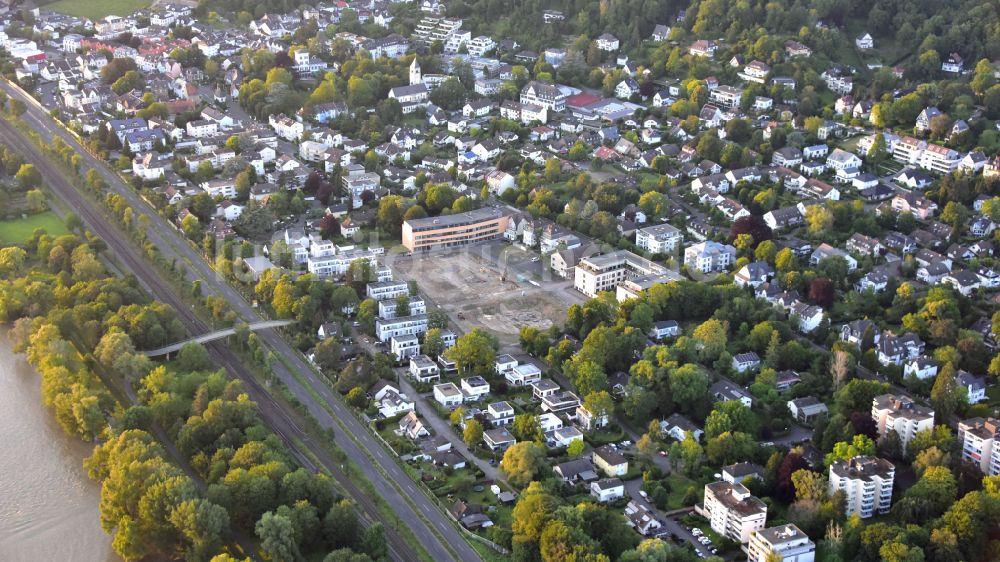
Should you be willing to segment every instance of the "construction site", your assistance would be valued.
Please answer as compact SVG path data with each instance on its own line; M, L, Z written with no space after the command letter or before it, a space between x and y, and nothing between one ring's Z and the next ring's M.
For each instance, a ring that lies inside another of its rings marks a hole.
M560 279L553 281L540 281L542 276L534 272L542 271L537 257L533 262L531 254L504 244L488 244L463 248L453 252L417 256L396 260L391 264L395 275L399 279L416 280L421 294L431 307L439 307L447 313L458 330L464 333L478 327L486 329L497 337L502 349L517 344L520 327L529 326L544 330L557 323L563 323L570 304L583 302L584 298L572 289L572 282Z

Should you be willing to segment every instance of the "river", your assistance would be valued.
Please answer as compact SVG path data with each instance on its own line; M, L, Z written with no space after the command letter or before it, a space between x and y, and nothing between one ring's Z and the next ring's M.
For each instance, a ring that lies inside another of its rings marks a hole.
M100 562L122 561L111 548L111 539L100 527L98 506L100 499L99 485L88 478L81 461L90 454L91 446L67 436L57 424L51 412L41 402L39 377L22 356L12 353L12 342L0 332L0 461L0 559L4 562L37 562L41 561Z

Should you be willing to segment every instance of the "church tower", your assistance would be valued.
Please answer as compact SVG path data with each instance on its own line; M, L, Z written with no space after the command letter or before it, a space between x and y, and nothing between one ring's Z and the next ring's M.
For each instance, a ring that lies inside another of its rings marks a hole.
M421 69L416 57L415 56L409 68L409 81L410 85L415 85L421 83Z

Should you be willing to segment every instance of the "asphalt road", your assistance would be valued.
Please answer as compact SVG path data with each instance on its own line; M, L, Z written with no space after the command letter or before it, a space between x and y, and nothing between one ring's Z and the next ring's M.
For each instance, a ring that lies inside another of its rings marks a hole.
M305 387L281 361L275 362L274 373L321 426L335 430L337 445L362 471L400 519L406 523L421 544L435 560L480 560L479 556L442 512L421 492L388 452L382 447L346 406L319 380L301 355L276 332L267 331L259 334L261 340L307 380ZM225 299L242 321L252 323L264 320L181 236L177 231L104 164L84 150L74 137L57 125L36 102L5 82L2 87L10 97L23 99L29 108L21 118L43 138L60 138L78 151L84 159L84 165L96 169L114 192L124 197L137 215L148 221L147 240L159 248L168 260L175 259L189 281L200 280L203 291ZM124 265L159 299L174 307L192 332L198 334L210 331L183 303L172 287L152 271L145 259L117 228L107 223L103 216L64 179L59 170L9 123L4 123L0 134L9 145L16 146L39 170L55 193L74 209L93 232L105 240ZM241 370L238 360L223 343L214 343L208 347L214 358L236 378L240 378L251 397L257 402L263 418L307 467L317 469L299 447L300 442L336 478L369 520L381 519L375 503L360 490L343 471L341 465L306 435L269 393ZM410 560L417 558L391 524L385 524L388 546L393 559Z

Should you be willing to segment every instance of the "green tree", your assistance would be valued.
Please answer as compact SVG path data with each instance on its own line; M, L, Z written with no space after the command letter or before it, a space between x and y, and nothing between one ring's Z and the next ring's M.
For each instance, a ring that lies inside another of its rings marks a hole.
M265 512L255 526L256 535L261 541L261 548L272 561L293 561L300 560L301 556L296 539L292 522L287 518L271 512Z
M538 416L528 413L524 413L515 415L511 428L511 432L518 441L533 441L540 442L544 441L544 436L541 430Z
M544 447L532 441L517 442L509 448L504 454L499 467L513 484L520 487L526 486L540 474L546 465L546 453Z
M466 421L463 433L463 441L470 447L474 447L483 440L484 429L481 423L474 418L473 418Z
M463 375L476 375L487 376L491 372L495 361L498 344L496 338L480 328L476 328L458 338L454 346L446 350L444 354L447 359L454 361Z

